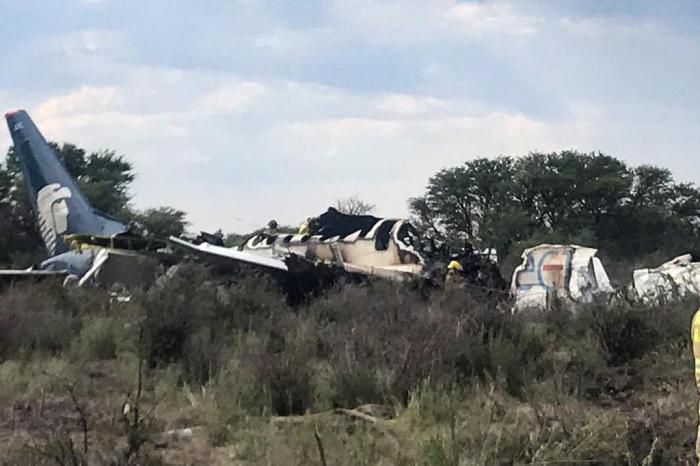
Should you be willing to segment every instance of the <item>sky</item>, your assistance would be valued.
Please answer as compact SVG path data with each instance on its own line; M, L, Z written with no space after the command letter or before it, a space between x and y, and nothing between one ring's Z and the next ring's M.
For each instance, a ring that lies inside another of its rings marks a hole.
M678 181L700 183L700 1L608 1L538 0L502 1L412 0L198 0L35 0L28 2L4 2L0 11L0 110L27 109L47 139L75 143L89 150L112 148L132 161L138 176L132 189L136 208L171 206L187 211L192 230L252 231L272 219L291 225L322 212L337 199L355 195L376 205L376 215L395 217L407 216L407 198L421 195L431 174L477 157L520 156L535 151L601 151L634 165L653 164L670 168ZM10 146L9 132L0 130L0 150Z

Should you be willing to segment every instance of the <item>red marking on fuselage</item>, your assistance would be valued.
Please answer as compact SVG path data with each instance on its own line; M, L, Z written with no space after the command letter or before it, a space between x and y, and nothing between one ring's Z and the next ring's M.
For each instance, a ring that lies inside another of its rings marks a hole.
M542 270L545 271L560 271L564 268L562 264L546 264L542 266Z

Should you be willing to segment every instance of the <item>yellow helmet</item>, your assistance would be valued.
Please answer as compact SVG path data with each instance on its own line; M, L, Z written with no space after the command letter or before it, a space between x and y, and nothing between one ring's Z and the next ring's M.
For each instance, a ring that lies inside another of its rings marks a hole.
M463 269L462 265L456 260L451 260L453 261L450 261L447 267L448 270L457 270L462 271Z

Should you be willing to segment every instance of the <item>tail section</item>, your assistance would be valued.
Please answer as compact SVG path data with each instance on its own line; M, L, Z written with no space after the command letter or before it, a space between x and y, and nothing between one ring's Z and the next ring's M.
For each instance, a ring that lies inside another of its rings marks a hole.
M27 113L22 109L5 114L17 157L21 166L30 196L31 203L38 220L39 229L50 256L54 256L67 251L68 247L61 237L70 234L77 234L103 236L109 236L124 232L128 229L125 225L94 210L41 134Z

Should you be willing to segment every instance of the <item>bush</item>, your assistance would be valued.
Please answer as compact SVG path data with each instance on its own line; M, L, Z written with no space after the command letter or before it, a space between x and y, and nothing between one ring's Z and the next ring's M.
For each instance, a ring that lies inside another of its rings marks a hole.
M288 314L289 310L281 295L267 281L249 277L226 286L216 283L202 266L191 264L181 264L176 272L161 284L149 290L144 300L145 319L143 324L147 348L147 354L151 367L176 362L182 363L187 380L194 383L203 384L214 378L221 365L221 354L225 351L226 341L230 334L239 330L252 331L263 329L271 322L277 322L279 317Z
M597 306L592 309L592 327L602 346L606 350L609 364L614 365L624 364L638 358L660 344L660 334L651 317L652 311L648 308L634 308L621 303L604 308Z
M316 358L317 341L316 336L316 329L307 322L292 316L281 321L281 328L287 329L283 334L279 335L272 334L267 346L267 352L261 355L256 368L258 381L262 386L267 387L270 397L272 412L278 415L303 414L313 405L313 389L314 367L313 362Z
M182 362L185 358L187 348L197 350L196 334L199 333L199 339L207 337L202 337L202 329L215 329L214 312L218 304L216 286L209 280L205 268L191 264L183 264L172 277L161 285L150 289L144 299L145 316L142 324L147 349L146 356L152 368L162 363L166 365L173 362ZM201 375L195 363L191 368L196 370L191 375L201 379ZM188 355L191 360L198 359L197 355Z
M86 360L105 360L114 359L117 354L117 348L118 342L123 338L120 334L120 322L114 318L106 317L87 318L76 339L72 341L71 352L73 357L77 359Z
M54 354L59 353L67 347L72 337L77 331L79 327L79 321L74 316L63 289L55 283L47 282L38 284L25 283L8 289L0 296L0 358L5 358L25 352L39 351Z

